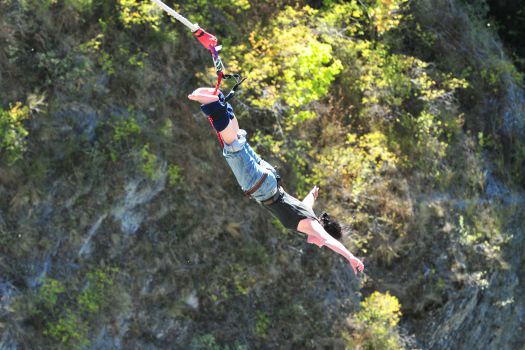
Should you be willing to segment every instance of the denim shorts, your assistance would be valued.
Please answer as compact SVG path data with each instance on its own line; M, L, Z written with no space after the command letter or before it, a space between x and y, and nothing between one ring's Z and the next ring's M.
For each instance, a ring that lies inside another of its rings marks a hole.
M246 131L241 129L238 133L237 138L233 143L224 145L223 154L234 174L239 184L244 192L250 189L260 180L264 173L268 174L266 179L259 188L259 189L252 194L252 197L259 202L266 200L276 194L277 188L276 170L268 163L255 153L248 143L246 137Z

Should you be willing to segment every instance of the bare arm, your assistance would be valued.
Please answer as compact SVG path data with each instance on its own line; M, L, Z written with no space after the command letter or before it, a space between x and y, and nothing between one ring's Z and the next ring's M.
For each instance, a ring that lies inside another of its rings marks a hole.
M312 189L304 199L303 198L303 203L311 208L313 208L315 200L316 200L318 196L319 188L318 186L314 186Z
M327 233L318 221L310 219L303 219L298 226L298 230L308 235L308 242L319 246L320 247L324 245L333 251L341 255L348 260L356 274L363 271L364 267L363 263L357 258L340 242Z

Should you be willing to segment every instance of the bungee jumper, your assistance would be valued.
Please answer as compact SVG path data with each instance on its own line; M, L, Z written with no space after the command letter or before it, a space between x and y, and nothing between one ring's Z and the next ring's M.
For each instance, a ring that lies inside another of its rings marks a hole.
M297 231L306 234L308 243L321 247L325 246L347 259L355 274L364 270L363 262L357 258L338 240L342 235L341 225L324 212L319 218L312 209L320 189L315 185L305 198L301 201L287 193L280 184L280 177L274 167L261 158L249 145L246 131L239 128L239 123L228 100L230 100L243 80L238 74L228 75L224 74L224 67L218 53L217 39L212 35L204 31L198 25L193 24L159 0L152 0L172 16L190 28L199 41L211 52L215 66L217 70L218 82L214 88L209 87L199 88L192 92L188 98L201 104L201 109L208 118L216 132L221 146L223 155L239 184L246 195L254 199L278 218L285 228ZM233 78L237 81L231 92L225 96L219 89L222 78Z

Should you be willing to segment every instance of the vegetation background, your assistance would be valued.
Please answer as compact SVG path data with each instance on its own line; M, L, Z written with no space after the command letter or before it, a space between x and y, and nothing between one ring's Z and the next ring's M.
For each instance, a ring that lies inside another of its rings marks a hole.
M258 152L281 170L287 189L301 197L316 183L322 188L318 205L348 224L344 244L365 260L366 273L357 280L348 265L337 254L308 245L299 234L287 232L256 204L244 198L222 157L208 122L185 96L197 87L215 84L209 55L183 27L145 0L0 0L0 349L525 349L524 187L525 183L525 98L523 74L525 67L525 6L522 1L470 0L277 0L167 1L173 7L218 36L227 68L248 78L233 105Z

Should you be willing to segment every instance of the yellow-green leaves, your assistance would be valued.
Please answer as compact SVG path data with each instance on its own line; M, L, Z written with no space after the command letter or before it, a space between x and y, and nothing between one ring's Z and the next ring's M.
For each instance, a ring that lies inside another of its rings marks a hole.
M368 12L373 21L373 23L376 29L378 34L382 34L389 30L398 26L402 17L401 9L404 4L408 2L408 0L376 0L372 5Z
M361 55L356 68L360 73L355 85L362 91L362 103L366 106L381 103L385 103L389 105L400 105L410 94L412 87L411 78L407 73L411 64L411 58L407 58L401 55L394 55L388 52L388 49L382 44L365 40L360 40L352 47Z
M317 162L314 167L313 172L313 182L323 186L335 186L345 188L351 188L354 196L360 194L367 182L377 176L385 165L395 166L398 160L396 156L388 150L386 143L387 141L385 136L379 132L373 132L359 137L354 134L348 134L347 139L345 143L325 148L324 152L317 155Z
M329 6L327 10L322 13L318 24L319 28L322 32L331 36L346 36L363 35L366 25L369 21L365 8L358 1L350 1L340 4L333 4ZM330 38L326 38L326 40L330 40Z
M125 27L129 28L133 25L149 24L157 31L159 28L161 10L153 3L149 1L127 0L118 0L118 4L120 9L120 19Z
M357 314L354 319L356 331L353 335L352 343L359 348L381 350L393 350L404 349L400 342L400 337L396 328L401 316L401 306L397 298L388 292L384 294L377 291L373 293L361 303L361 309Z
M310 102L318 100L327 94L331 84L342 69L342 62L334 57L331 45L324 43L316 32L312 19L318 12L307 6L299 10L289 7L279 15L269 27L273 29L260 33L255 31L250 34L250 46L240 45L235 49L242 54L238 57L234 57L237 62L233 64L247 73L246 87L255 91L251 101L256 107L274 108L283 104L290 107L304 107Z
M338 26L345 29L338 34L354 35L358 34L363 35L366 30L371 30L380 35L398 26L403 17L402 8L409 0L364 0L360 1L354 0L342 3L337 3L327 2L329 10L323 14L323 22L331 27Z
M26 137L28 136L28 132L23 124L24 120L29 119L30 115L29 107L23 105L19 102L18 102L7 111L0 108L0 155L6 160L8 164L12 164L18 160L21 159L26 147Z
M326 95L330 86L336 75L340 73L342 69L342 63L338 60L333 58L331 46L314 40L309 42L304 48L296 47L299 51L291 55L285 66L287 68L284 72L284 85L282 91L284 101L289 105L293 107L300 107L317 100Z
M371 324L378 323L390 327L395 327L399 322L401 316L401 312L400 310L401 306L397 298L388 292L385 294L375 291L361 303L361 309L357 316L358 320L367 324Z
M232 5L236 7L237 8L236 12L239 13L243 11L248 10L251 6L249 0L230 0Z

